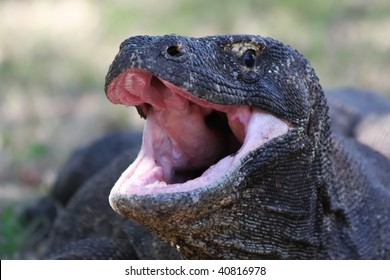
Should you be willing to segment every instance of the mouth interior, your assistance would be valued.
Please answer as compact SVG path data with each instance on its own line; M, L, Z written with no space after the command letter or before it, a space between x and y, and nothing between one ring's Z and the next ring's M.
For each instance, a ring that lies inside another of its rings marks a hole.
M120 75L112 81L108 87L107 93L110 100L114 103L136 106L140 115L146 118L141 149L136 159L122 175L113 188L112 193L145 195L155 193L161 193L184 192L212 185L228 174L233 169L238 166L242 158L250 152L276 137L288 132L288 126L286 122L266 112L246 106L227 106L213 104L195 97L187 91L149 73L145 71L136 69L130 69Z
M171 143L174 146L179 145L171 151L181 152L177 150L180 148L182 152L187 151L179 158L173 159L171 176L165 178L167 184L183 183L201 176L210 166L216 163L223 158L238 151L241 146L241 144L235 136L229 126L227 117L225 113L220 112L213 110L209 114L204 116L204 127L198 127L198 131L193 131L199 135L195 140L192 135L189 135L191 132L187 131L188 134L184 131L182 137L177 137L177 141L170 139ZM202 143L209 147L199 147ZM193 143L196 150L191 147L190 143ZM177 121L181 121L184 119L177 119ZM195 144L193 140L198 141ZM156 154L160 153L158 150ZM171 122L176 122L172 120Z

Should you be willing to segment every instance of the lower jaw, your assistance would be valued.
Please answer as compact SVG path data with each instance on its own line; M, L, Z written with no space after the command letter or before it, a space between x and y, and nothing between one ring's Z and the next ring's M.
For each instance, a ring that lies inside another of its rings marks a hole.
M240 159L240 163L233 167L223 178L205 187L186 192L153 193L145 195L120 193L113 191L110 195L110 203L115 211L143 225L157 234L163 240L168 240L173 243L181 254L188 259L195 258L207 259L216 258L245 259L250 258L257 259L264 258L269 259L287 257L271 246L278 237L289 249L295 241L296 246L306 246L306 241L287 239L290 233L294 233L294 228L301 219L307 226L307 215L302 215L301 211L288 213L293 217L290 231L278 231L277 235L269 225L270 221L277 222L280 213L283 217L281 225L286 225L286 213L277 208L269 194L279 195L275 192L275 186L271 182L275 182L281 175L280 171L289 174L290 168L285 168L291 154L281 153L269 153L269 149L290 143L294 152L307 152L306 139L302 139L302 133L298 130L292 130L286 135L268 143ZM298 203L308 206L308 202L300 197L291 201L293 207L281 210L287 210L296 208L303 209ZM305 161L297 163L299 168L304 168L309 165ZM291 189L291 185L287 183L283 188L286 192ZM254 159L252 153L256 154L260 158ZM296 178L291 178L291 182L296 182ZM312 249L307 245L307 252ZM271 179L263 182L263 178ZM264 211L268 211L266 216Z
M247 244L253 244L260 241L253 239L253 232L249 231L245 240L240 239L246 234L233 236L238 229L237 227L246 223L248 207L244 206L247 202L249 192L244 195L240 190L244 183L245 178L239 176L240 170L236 168L226 175L223 181L217 182L207 188L196 189L190 192L172 193L164 193L149 195L128 195L117 193L111 193L110 202L115 211L143 225L157 234L163 240L169 240L183 256L190 259L235 258L256 258L255 254L246 248Z
M259 110L254 109L247 126L247 133L243 144L239 151L233 155L226 156L215 164L211 166L200 176L182 183L176 183L170 184L165 181L167 171L165 170L154 161L154 156L147 151L153 151L153 143L144 135L142 147L136 160L129 166L116 183L111 192L110 197L115 197L116 194L123 196L142 196L173 193L181 193L190 192L199 189L206 188L209 186L216 185L240 165L243 158L249 153L275 138L287 133L289 129L288 123L272 115ZM152 123L147 121L144 134L149 129L153 129L153 127L147 127Z

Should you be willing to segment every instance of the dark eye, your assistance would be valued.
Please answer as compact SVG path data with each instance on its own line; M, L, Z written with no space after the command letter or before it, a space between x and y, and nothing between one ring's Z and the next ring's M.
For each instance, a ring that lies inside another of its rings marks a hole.
M253 68L255 66L256 58L256 51L252 49L247 49L249 50L246 50L242 57L243 62L247 68Z

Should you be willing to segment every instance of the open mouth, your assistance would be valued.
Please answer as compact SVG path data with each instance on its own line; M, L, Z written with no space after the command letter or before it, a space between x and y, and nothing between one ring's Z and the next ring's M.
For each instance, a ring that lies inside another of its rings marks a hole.
M141 149L136 159L124 172L113 188L112 192L128 195L145 195L149 194L185 192L215 184L240 165L242 159L250 152L258 148L274 138L287 133L289 126L287 122L266 112L243 105L237 106L218 105L199 99L182 88L140 69L129 69L118 76L110 83L107 89L108 98L114 103L119 103L130 106L136 106L141 116L146 118Z

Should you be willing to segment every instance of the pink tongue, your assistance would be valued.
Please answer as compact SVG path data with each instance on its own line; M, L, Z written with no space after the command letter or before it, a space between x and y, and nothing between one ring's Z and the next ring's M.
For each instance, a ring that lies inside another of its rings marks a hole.
M123 193L144 193L148 189L157 187L166 189L167 185L179 187L180 176L184 176L183 181L187 180L194 177L188 174L205 170L223 158L227 153L226 148L232 139L226 139L226 135L210 128L206 123L206 117L215 110L226 114L231 129L240 143L244 142L247 128L252 112L248 106L227 106L215 105L199 99L191 95L186 91L170 83L160 79L140 70L130 70L113 81L109 88L109 97L112 102L128 105L140 105L147 116L144 132L142 148L136 160L124 173L114 189ZM218 168L227 169L232 161L231 157ZM208 175L201 179L202 185L211 180L213 176ZM187 188L197 188L198 184L196 180L188 184ZM219 173L223 173L222 169Z
M149 122L156 122L153 125L160 128L147 132L151 134L143 136L153 139L153 148L155 152L154 156L158 164L171 170L180 171L202 169L209 166L220 158L224 150L224 145L221 144L222 139L219 135L206 126L204 112L203 108L191 102L176 94L169 97L171 99L169 102L170 106L169 110L161 110L154 108L148 112L147 118Z
M229 124L239 140L243 142L245 135L245 126L249 120L250 112L249 107L232 107L213 105L195 98L176 86L140 70L131 70L121 78L126 92L119 95L121 103L129 105L140 105L145 103L152 106L143 106L149 123L153 123L153 128L145 132L144 138L153 139L150 147L153 151L153 156L159 166L163 167L166 182L170 181L173 171L183 171L203 169L218 161L224 154L227 140L221 135L206 126L205 117L213 111L213 107L226 112L229 119ZM207 106L199 106L193 102L200 103ZM246 114L241 113L246 110Z

